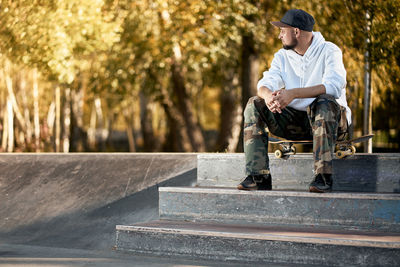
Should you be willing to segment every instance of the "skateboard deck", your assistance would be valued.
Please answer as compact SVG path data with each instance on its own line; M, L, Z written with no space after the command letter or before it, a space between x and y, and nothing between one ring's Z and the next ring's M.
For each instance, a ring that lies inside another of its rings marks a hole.
M269 138L269 143L275 144L279 144L281 148L275 151L275 157L280 158L287 158L291 155L296 155L296 148L293 144L311 144L314 142L311 140L288 140L270 137ZM342 158L353 155L355 154L356 150L355 146L353 144L362 142L366 141L375 135L371 134L370 135L366 135L348 140L336 141L336 153L335 153L338 158Z

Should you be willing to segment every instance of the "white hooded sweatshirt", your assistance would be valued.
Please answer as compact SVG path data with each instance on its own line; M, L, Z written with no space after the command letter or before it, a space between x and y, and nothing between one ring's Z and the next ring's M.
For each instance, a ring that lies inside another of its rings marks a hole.
M326 41L320 32L313 32L313 37L311 45L303 56L299 55L293 50L280 49L274 56L269 70L263 73L263 78L258 82L257 89L264 86L272 91L276 91L283 88L289 90L295 88L301 88L323 84L326 89L326 93L332 95L340 105L346 108L346 115L349 126L351 123L351 111L347 104L346 97L346 72L343 63L341 50L334 44ZM288 106L302 111L306 111L307 107L312 103L315 98L299 98L292 101Z

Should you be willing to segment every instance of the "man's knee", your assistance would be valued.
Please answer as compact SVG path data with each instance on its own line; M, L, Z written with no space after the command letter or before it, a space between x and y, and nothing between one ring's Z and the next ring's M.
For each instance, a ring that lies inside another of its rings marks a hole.
M337 121L340 114L340 107L333 96L327 94L323 94L323 95L318 96L310 106L310 110L308 110L309 115L312 119L314 121L324 120L327 121Z
M335 101L335 97L329 94L322 94L318 96L317 95L316 100L332 101Z
M246 122L246 117L248 121L249 120L257 114L259 113L256 106L260 104L261 101L265 101L263 99L258 96L254 96L249 99L245 108L244 114L245 120Z
M339 105L336 101L336 100L332 95L326 94L322 94L317 97L312 104L316 109L327 109L331 110L333 109L336 110L334 111L339 110Z
M261 97L257 96L252 96L254 97L250 97L246 105L246 107L250 105L255 105L255 104L260 102L264 100Z

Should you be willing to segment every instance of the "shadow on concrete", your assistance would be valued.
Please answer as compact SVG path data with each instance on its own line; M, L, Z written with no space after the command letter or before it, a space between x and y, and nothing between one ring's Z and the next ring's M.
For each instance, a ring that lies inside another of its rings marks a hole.
M378 158L374 156L363 155L362 157L356 155L352 157L341 159L334 159L333 163L334 171L334 190L354 192L377 192L378 180Z
M167 186L192 186L196 181L196 177L197 169L193 169L175 177L111 203L91 210L79 210L72 213L63 214L44 221L36 221L33 223L15 228L10 231L4 231L0 232L0 242L16 244L82 249L99 250L109 250L115 245L115 226L118 224L124 224L128 225L133 223L150 221L158 218L158 187Z

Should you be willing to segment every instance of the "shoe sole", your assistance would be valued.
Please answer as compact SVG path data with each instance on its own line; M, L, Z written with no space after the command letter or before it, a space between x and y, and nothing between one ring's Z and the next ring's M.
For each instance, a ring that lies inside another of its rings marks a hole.
M270 191L273 189L271 188L272 189L266 188L246 188L241 185L238 185L237 188L238 190L251 191Z
M256 191L259 189L257 188L247 188L241 185L238 185L237 188L239 190L252 191Z
M314 186L310 186L309 191L309 192L318 193L328 193L332 191L331 189L327 190L322 190Z

